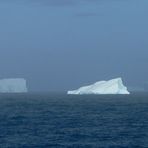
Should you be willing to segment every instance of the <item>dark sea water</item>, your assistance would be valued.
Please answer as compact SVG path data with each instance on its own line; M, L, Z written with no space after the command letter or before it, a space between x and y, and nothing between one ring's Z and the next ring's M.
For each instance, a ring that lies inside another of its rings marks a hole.
M143 147L148 148L148 93L137 93L130 95L88 95L84 96L80 95L76 96L72 95L68 95L57 93L47 93L41 94L37 93L31 94L0 94L0 148L70 148L114 148L118 147L127 148L141 148Z

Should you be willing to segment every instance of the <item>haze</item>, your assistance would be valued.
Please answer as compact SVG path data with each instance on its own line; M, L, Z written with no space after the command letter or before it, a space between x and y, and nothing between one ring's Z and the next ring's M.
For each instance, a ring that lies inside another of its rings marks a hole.
M13 78L22 77L27 79L30 91L48 91L53 90L60 91L72 89L101 80L111 79L117 77L122 77L125 84L132 90L139 90L143 89L144 84L148 82L148 18L148 0L74 0L12 0L0 0L0 78Z

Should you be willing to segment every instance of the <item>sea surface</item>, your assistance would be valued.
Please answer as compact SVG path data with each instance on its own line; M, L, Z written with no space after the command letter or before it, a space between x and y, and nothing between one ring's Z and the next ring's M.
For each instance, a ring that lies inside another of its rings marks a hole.
M121 148L144 148L148 148L148 93L134 93L130 95L67 95L63 93L30 93L28 94L0 94L0 148Z

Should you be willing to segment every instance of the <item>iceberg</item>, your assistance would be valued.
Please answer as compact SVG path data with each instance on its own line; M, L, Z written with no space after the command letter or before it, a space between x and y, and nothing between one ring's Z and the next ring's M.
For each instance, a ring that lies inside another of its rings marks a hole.
M0 93L23 93L28 91L27 88L26 84L26 80L22 78L17 78L13 79L1 79L0 82Z
M74 95L81 94L130 94L130 92L126 89L128 88L124 86L122 80L122 78L117 78L107 81L99 81L91 85L80 87L80 88L76 90L68 91L67 94L76 94Z

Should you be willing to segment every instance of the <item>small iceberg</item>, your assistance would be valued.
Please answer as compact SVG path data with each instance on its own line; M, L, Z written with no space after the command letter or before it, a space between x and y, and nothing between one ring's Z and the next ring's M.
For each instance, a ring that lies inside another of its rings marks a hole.
M111 80L105 81L99 81L91 85L80 87L80 88L76 90L68 91L67 94L76 94L74 95L81 94L130 94L130 93L127 89L127 87L123 85L122 78L116 78Z
M0 93L24 93L25 92L26 94L27 90L28 92L26 84L26 80L22 78L16 78L12 79L1 79L0 82Z

